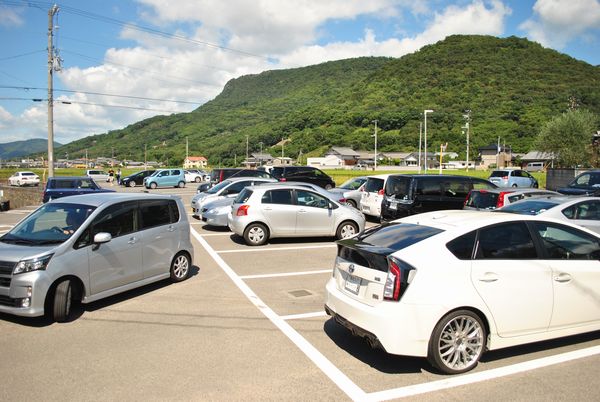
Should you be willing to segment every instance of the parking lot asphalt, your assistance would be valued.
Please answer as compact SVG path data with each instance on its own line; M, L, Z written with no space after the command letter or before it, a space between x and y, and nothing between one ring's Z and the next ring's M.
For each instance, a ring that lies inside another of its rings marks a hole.
M0 373L5 385L0 392L1 400L98 400L388 400L403 397L415 400L600 400L600 390L593 385L600 372L600 334L594 333L491 352L485 355L476 369L464 375L448 376L435 373L424 359L388 355L369 346L332 321L323 312L324 286L330 275L336 251L334 239L278 239L260 247L249 247L229 231L208 227L190 216L195 255L193 275L183 283L162 282L83 306L78 310L77 319L65 324L51 323L42 318L28 319L0 314ZM0 213L0 233L5 232L35 207ZM185 189L159 189L154 192L180 194L187 207L196 187L188 185ZM126 189L114 187L120 191L144 191L140 188Z

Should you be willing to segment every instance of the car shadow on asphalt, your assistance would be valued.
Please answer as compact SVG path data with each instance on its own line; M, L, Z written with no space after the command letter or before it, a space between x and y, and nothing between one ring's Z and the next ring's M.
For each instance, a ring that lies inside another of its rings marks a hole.
M109 297L87 304L83 304L79 302L73 302L71 309L71 313L70 318L67 322L77 321L85 312L90 312L98 310L150 293L171 285L178 285L169 279L165 279L158 282L153 283L121 293ZM37 317L25 317L10 315L11 314L0 313L0 320L7 321L17 324L37 328L45 327L55 323L55 321L47 316ZM197 275L201 270L198 266L193 265L190 270L189 276L187 280Z
M430 372L433 370L426 360L422 358L391 355L380 349L375 349L370 346L365 339L357 336L353 336L346 328L335 322L336 321L331 318L324 323L323 329L327 336L339 347L357 359L379 371L388 374L400 374L419 373L425 371Z
M269 239L264 245L260 246L249 246L257 249L271 245L283 245L294 246L302 244L318 243L331 242L333 245L335 242L335 237L294 237L292 238L279 238ZM230 237L231 241L237 244L247 246L246 242L245 242L243 237L236 234L232 233Z

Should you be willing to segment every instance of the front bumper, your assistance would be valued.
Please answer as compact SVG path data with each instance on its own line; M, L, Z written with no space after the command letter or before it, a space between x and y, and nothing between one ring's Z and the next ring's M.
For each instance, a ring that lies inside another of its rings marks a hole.
M21 316L32 317L44 315L44 306L47 294L51 283L44 271L36 271L12 276L11 275L9 287L0 287L0 312ZM27 300L27 306L23 306L24 300ZM9 284L4 276L4 284Z
M209 225L215 226L228 227L228 213L211 213L207 211L202 213L201 217L202 221Z

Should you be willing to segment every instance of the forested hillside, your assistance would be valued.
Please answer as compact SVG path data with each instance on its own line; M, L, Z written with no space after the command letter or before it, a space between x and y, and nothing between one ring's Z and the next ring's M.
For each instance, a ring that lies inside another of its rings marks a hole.
M148 158L179 164L185 154L185 137L189 140L190 154L206 155L212 164L232 164L235 156L239 164L245 155L247 135L251 151L258 150L262 141L263 149L277 155L281 154L281 147L272 147L284 138L289 140L285 146L285 156L297 157L299 152L317 154L332 145L366 149L373 149L373 120L377 120L380 130L378 136L379 149L383 151L408 151L417 149L421 114L424 109L435 110L427 117L430 147L438 148L440 143L448 142L450 151L464 152L465 139L461 132L464 110L471 109L471 142L473 149L496 142L498 137L517 152L529 151L541 125L566 109L570 98L576 99L580 107L600 113L600 69L524 39L514 37L503 39L486 36L452 36L440 42L398 59L384 58L361 58L337 61L296 69L268 71L231 80L219 96L190 113L155 117L103 135L96 135L65 145L59 151L82 156L86 148L91 155L109 155L112 146L121 158L143 159L144 144L148 144Z
M0 143L0 159L14 159L35 153L42 152L47 149L48 141L43 139L31 139L29 140L17 141L6 143ZM54 141L54 147L57 148L63 145Z

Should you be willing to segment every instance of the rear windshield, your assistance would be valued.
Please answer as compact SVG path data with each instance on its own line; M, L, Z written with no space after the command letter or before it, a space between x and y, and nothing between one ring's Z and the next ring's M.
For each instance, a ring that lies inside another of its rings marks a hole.
M398 224L383 225L371 231L365 232L365 234L359 238L360 243L376 247L386 248L397 251L417 243L439 233L443 232L443 230L427 226L405 223L396 223Z
M384 184L384 180L379 178L368 178L368 179L365 185L365 191L368 192L377 192L382 189Z
M96 188L95 184L91 180L87 179L56 179L49 182L49 188L58 189L87 188Z
M398 199L410 199L410 190L411 178L407 177L396 177L392 176L389 177L385 187L385 194L390 197L393 196Z
M537 215L560 204L555 201L547 200L526 200L528 201L518 202L507 206L498 210L498 211L527 215Z
M507 171L496 170L491 173L490 177L502 177L509 176L509 172Z
M465 204L465 206L470 207L482 209L496 209L499 194L485 191L472 191Z
M274 167L273 169L272 167L271 174L274 176L279 179L280 178L281 178L284 172L284 168L280 167Z
M253 192L253 191L247 188L244 188L238 195L234 200L234 204L241 204L247 202L248 200L251 196Z
M35 176L35 174L31 172L22 172L21 175L24 176Z

